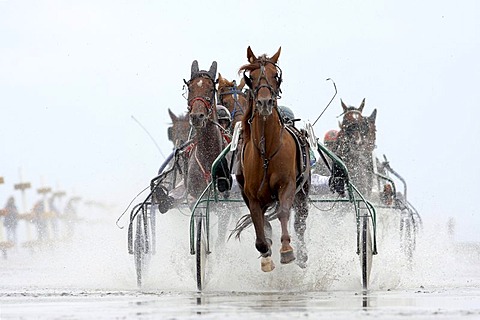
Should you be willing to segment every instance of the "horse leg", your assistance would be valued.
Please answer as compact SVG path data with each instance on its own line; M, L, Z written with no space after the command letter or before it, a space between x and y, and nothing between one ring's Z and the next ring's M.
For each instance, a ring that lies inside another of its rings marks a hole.
M267 257L263 257L262 255L261 267L262 271L267 272L268 272L272 271L275 267L275 266L272 259L271 258L271 246L273 242L272 241L272 228L270 222L264 217L264 230L266 242L268 243L269 247L269 256Z
M256 240L255 244L256 248L261 254L261 269L265 272L269 272L273 270L275 266L271 258L271 243L268 242L265 236L265 221L264 212L258 202L250 201L250 212L256 235Z
M277 209L277 215L281 225L281 229L282 233L281 238L281 246L280 253L281 257L280 262L283 264L287 264L295 260L295 257L292 246L290 244L291 239L288 230L288 224L290 213L290 209L292 205L293 201L293 196L289 196L290 192L284 192L280 197L279 206ZM291 194L294 194L295 190L291 190Z
M307 198L305 194L299 193L296 197L294 204L295 211L295 215L294 228L298 239L300 243L297 252L297 258L298 256L297 264L302 268L306 268L306 263L308 259L308 255L306 249L305 240L304 236L306 228L306 220L308 216L308 209Z

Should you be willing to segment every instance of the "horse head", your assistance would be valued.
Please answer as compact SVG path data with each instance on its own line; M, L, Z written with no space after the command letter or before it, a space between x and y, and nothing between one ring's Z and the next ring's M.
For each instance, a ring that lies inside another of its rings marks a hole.
M213 61L209 71L199 70L197 61L196 60L192 62L191 73L190 81L184 81L188 88L188 112L191 125L196 128L204 128L209 120L216 121L215 86L215 82L217 67L217 63Z
M270 58L265 55L265 54L258 57L255 56L250 47L247 48L247 57L250 64L244 65L240 69L243 73L245 82L250 89L250 98L253 99L253 106L258 113L263 116L268 116L272 114L273 108L277 106L277 100L280 96L281 91L280 87L282 80L282 73L280 68L278 67L277 62L281 52L281 48ZM248 71L248 76L244 73Z
M234 127L237 122L242 120L245 113L248 102L247 97L243 90L245 83L244 79L242 78L239 85L237 85L235 80L230 81L223 77L222 77L220 73L218 75L218 87L217 102L221 105L225 106L229 111L231 115L232 119L231 127Z
M190 132L190 128L189 117L186 115L180 115L178 116L168 109L169 115L173 124L167 128L168 138L174 145L174 147L178 147L180 145L184 142L188 140Z
M363 150L371 144L371 139L375 137L375 125L376 109L372 115L372 121L362 115L362 112L365 105L365 99L363 99L359 107L348 106L341 100L341 105L343 109L343 118L340 124L340 136L342 141L350 146L350 148L357 150ZM372 126L373 128L373 136L372 133Z

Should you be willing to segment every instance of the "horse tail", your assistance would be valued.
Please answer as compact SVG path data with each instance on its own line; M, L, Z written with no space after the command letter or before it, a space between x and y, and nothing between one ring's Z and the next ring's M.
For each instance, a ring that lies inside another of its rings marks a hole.
M239 219L235 227L231 232L228 238L228 240L233 236L239 240L240 240L241 232L242 232L253 224L252 221L251 216L250 214L246 214ZM267 221L271 221L277 218L277 210L279 203L277 202L276 201L276 205L267 210L266 219Z
M231 232L228 238L229 241L232 236L234 236L239 240L240 240L241 232L247 228L251 225L252 225L252 220L250 214L246 214L239 219L235 227Z

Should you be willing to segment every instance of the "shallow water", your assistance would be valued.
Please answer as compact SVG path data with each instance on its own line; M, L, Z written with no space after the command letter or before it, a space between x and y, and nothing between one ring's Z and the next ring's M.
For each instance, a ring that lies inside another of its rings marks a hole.
M77 319L150 318L185 319L201 317L209 319L274 318L324 317L330 319L373 318L398 319L413 316L418 319L480 318L480 244L454 243L443 229L441 221L425 222L413 261L408 262L399 250L395 216L387 212L380 212L378 242L379 254L374 257L370 290L366 295L361 292L359 263L355 251L355 232L353 220L348 214L321 211L313 209L309 219L307 236L309 255L309 266L304 271L294 264L283 266L278 263L275 271L265 274L260 271L258 256L253 245L253 232L247 231L240 241L232 240L217 246L213 242L208 262L208 283L203 293L195 292L194 261L189 252L188 213L171 212L158 218L157 254L153 257L145 286L140 290L136 288L133 258L127 253L126 231L115 228L113 215L90 218L78 225L75 236L71 241L59 241L53 245L31 251L21 247L9 252L8 259L0 260L0 318ZM216 234L216 221L212 218L212 239ZM278 244L275 244L273 259L278 262ZM274 239L279 238L277 229L274 223Z

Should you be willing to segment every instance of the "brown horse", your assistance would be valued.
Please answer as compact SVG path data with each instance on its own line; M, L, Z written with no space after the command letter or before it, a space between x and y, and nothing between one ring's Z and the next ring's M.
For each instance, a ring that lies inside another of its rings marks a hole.
M188 140L191 134L191 128L189 120L189 116L187 114L183 115L176 115L168 108L169 115L172 121L171 125L168 129L167 134L168 132L168 138L173 144L175 148L181 145Z
M302 157L293 136L287 130L280 116L277 104L280 92L280 85L282 80L281 71L277 64L280 53L280 49L270 58L265 55L256 57L249 46L246 54L249 63L239 69L244 72L245 83L250 87L248 108L242 121L244 144L242 160L243 166L243 174L236 175L242 190L242 195L250 211L251 220L254 225L256 236L255 246L262 256L261 266L263 271L267 272L275 269L271 256L271 228L265 216L267 209L276 205L276 213L281 225L281 264L291 263L295 258L288 229L288 223L292 206L296 207L295 228L300 244L298 254L298 261L300 266L305 266L307 256L304 243L305 221L308 215L308 208L307 201L310 182L309 167L304 172L301 168ZM237 225L237 238L242 230ZM308 152L307 148L307 166L309 166Z
M247 100L247 95L242 91L245 84L245 82L243 78L238 86L235 81L229 81L225 78L222 77L220 73L218 75L218 103L226 107L230 112L232 117L231 130L234 128L236 123L242 120L246 110L248 101Z
M218 86L218 103L226 107L230 112L232 119L230 127L230 134L232 134L236 124L242 121L248 105L248 96L243 90L246 81L242 78L239 85L237 87L236 81L229 81L219 73ZM231 171L234 173L238 173L241 167L240 160L238 156L238 152L234 152L234 160ZM238 150L241 150L243 143L243 139L241 134L238 141Z
M191 197L189 202L191 205L196 201L211 179L210 169L213 162L222 149L222 139L219 127L216 125L217 121L215 98L215 83L217 64L214 60L209 71L199 70L197 60L192 63L190 80L185 82L188 88L188 114L190 122L195 129L194 143L189 160L188 167L188 172L186 182L188 195Z
M215 83L217 64L214 60L209 71L199 70L196 59L192 64L190 81L185 81L188 88L188 114L191 124L195 130L194 142L189 159L187 176L186 180L187 192L189 196L189 202L192 206L212 179L210 170L213 162L224 148L223 139L217 117L215 98L216 94ZM223 191L229 188L227 184L231 183L231 177L225 160L220 165L215 178L224 177L216 183L219 191Z
M375 123L377 110L375 109L369 117L363 117L362 112L366 102L364 98L359 107L347 106L342 100L343 117L335 146L333 151L342 158L349 170L350 178L355 186L359 188L360 192L365 196L369 197L371 193L373 185L373 161L372 154L375 148L376 136L376 127Z

